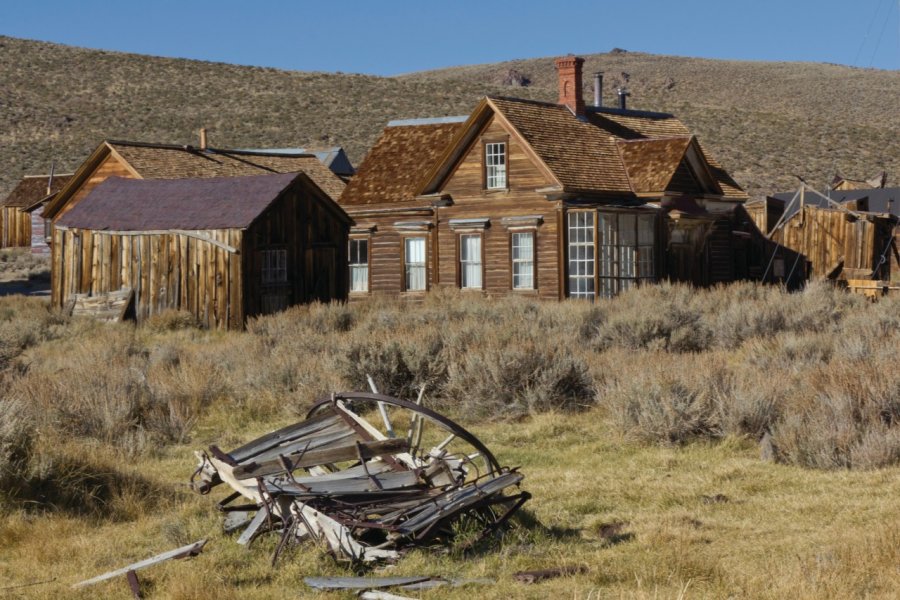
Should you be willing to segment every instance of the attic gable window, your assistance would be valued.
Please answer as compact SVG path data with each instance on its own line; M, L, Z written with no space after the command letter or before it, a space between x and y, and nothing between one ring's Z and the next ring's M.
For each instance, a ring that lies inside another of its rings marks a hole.
M484 145L485 169L485 186L487 190L503 189L507 189L507 144L504 142L489 142Z

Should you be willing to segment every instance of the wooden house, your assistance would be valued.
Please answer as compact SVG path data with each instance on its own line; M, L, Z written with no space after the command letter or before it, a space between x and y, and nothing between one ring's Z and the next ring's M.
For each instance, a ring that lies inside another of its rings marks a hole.
M748 197L681 122L670 114L586 105L582 98L582 58L568 57L556 60L560 92L558 104L502 97L485 97L469 116L390 122L347 186L339 202L355 221L350 240L351 297L368 293L419 294L438 285L496 294L525 294L548 299L609 297L630 286L666 278L704 285L763 275L768 243L740 207Z
M324 192L332 199L338 199L345 185L341 179L311 154L294 154L209 148L203 140L199 147L104 140L94 151L56 195L45 204L43 216L51 221L51 231L56 221L79 204L93 188L111 176L139 179L164 179L230 177L282 173L305 173ZM60 279L61 252L57 246L51 243L51 298L55 305L62 306L65 285Z
M62 175L25 176L0 205L0 248L31 248L33 253L50 253L46 240L49 231L45 231L44 220L42 216L42 202L60 190L71 177L71 173Z
M779 193L760 201L749 203L745 208L761 231L766 232L773 241L804 255L809 262L810 275L814 277L844 280L855 279L889 280L900 273L900 254L897 249L900 238L900 188L874 188L844 187L827 191L824 195L804 185L795 192Z
M79 202L54 222L54 302L61 307L74 300L76 294L100 296L126 288L134 291L134 315L139 321L170 308L191 311L206 327L241 328L248 317L275 312L293 304L347 298L346 255L350 218L306 173L288 173L229 177L142 180L112 177L93 187Z

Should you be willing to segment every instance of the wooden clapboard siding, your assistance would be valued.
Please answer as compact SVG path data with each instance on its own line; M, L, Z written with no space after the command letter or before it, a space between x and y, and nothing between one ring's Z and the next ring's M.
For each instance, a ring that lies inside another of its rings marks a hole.
M114 154L111 153L99 164L81 184L68 201L60 210L58 214L54 216L54 221L70 210L89 194L92 189L108 178L114 176L129 178L134 178L135 176L132 170Z
M452 195L455 203L464 203L485 196L490 196L500 203L516 202L524 194L531 198L537 197L534 190L552 184L526 153L525 148L514 133L506 130L496 118L492 117L469 146L444 185L441 191ZM484 190L484 168L483 164L484 144L490 141L507 141L507 172L508 192L492 190Z

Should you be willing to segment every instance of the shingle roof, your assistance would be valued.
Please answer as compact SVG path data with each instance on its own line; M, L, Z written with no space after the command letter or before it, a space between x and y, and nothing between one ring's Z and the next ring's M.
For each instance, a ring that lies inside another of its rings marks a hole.
M0 206L6 206L24 208L29 206L41 200L47 196L47 187L49 176L25 176L5 199L0 204ZM65 175L54 175L52 185L51 194L59 191L72 176L70 173Z
M513 126L568 193L628 195L645 192L662 192L673 178L678 178L671 191L684 191L683 187L691 182L680 165L692 132L672 114L641 111L588 107L584 116L578 117L564 105L514 98L489 96L483 101L470 118L465 132L459 133L453 142L454 150L443 153L442 164L429 171L429 181L423 183L430 192L449 174L449 166L474 133L474 127L483 122L490 110L496 111ZM745 200L747 196L721 166L698 144L699 155L707 162L709 172L720 188L725 199ZM645 141L631 145L621 143Z
M401 202L412 200L418 191L418 185L457 131L462 127L462 121L411 125L401 124L387 127L367 155L346 187L339 203L345 206Z
M252 152L219 149L204 151L177 146L160 145L115 141L108 141L109 145L119 154L145 179L161 179L223 177L257 175L263 173L288 173L305 172L324 191L334 199L339 198L346 184L313 155L291 155L274 153Z
M681 136L672 138L656 139L643 139L628 141L622 140L617 143L633 191L637 193L650 192L661 192L667 190L672 179L684 159L685 153L691 141L692 136Z
M228 177L165 179L134 179L110 177L95 187L85 198L59 219L58 224L66 227L98 230L147 231L178 229L195 230L237 228L246 228L289 186L302 175L295 173Z
M499 97L489 97L490 101L519 132L541 159L568 191L589 191L630 193L631 189L614 138L589 122L577 119L568 108L561 105Z

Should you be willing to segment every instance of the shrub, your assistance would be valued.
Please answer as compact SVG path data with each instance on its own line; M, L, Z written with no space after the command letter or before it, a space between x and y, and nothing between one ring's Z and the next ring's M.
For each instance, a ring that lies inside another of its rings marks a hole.
M533 412L562 409L567 410L580 409L592 402L593 389L586 364L566 351L565 344L543 336L539 332L521 332L502 330L488 332L475 343L460 344L458 338L447 354L448 359L447 378L444 393L452 409L468 416L491 417L516 417Z
M0 497L14 498L18 496L22 488L27 481L35 434L34 420L22 402L8 397L0 397L0 456Z

